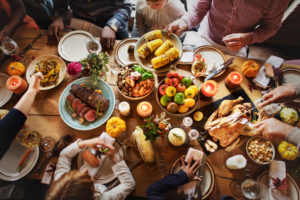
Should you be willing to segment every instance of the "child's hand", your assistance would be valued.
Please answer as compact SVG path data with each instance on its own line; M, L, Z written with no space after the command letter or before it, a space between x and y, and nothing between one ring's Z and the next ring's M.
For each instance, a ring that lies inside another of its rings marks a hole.
M103 141L99 139L101 138L98 137L96 137L91 139L80 141L78 143L79 148L82 149L86 147L92 148L93 149L97 150L99 149L98 145L99 146L103 145Z
M184 158L183 156L181 159L181 169L185 172L189 179L190 180L198 179L199 181L199 178L195 176L196 173L199 169L201 165L201 161L200 160L196 161L191 167L191 162L193 161L189 161L187 165L185 165Z
M28 91L38 92L40 88L40 80L43 79L44 79L44 78L41 72L40 72L33 74L29 82L29 86Z

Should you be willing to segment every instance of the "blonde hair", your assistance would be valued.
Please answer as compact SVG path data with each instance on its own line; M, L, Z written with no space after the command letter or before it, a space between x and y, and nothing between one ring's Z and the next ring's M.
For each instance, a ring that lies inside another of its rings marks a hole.
M46 195L46 200L93 200L94 198L94 182L91 177L87 174L83 174L78 170L72 170L65 174L51 185Z

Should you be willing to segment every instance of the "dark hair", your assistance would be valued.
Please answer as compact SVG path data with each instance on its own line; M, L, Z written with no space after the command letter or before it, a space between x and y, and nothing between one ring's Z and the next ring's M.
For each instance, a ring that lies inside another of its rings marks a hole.
M84 174L82 173L78 170L73 170L66 173L51 185L46 195L46 200L93 200L94 198L94 182L88 174Z

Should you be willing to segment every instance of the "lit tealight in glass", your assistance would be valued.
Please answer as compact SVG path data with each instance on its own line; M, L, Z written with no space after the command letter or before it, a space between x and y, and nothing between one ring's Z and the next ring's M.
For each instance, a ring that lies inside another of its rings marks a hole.
M119 102L118 108L120 112L120 114L124 116L128 116L130 113L130 106L128 102L124 101L120 103Z

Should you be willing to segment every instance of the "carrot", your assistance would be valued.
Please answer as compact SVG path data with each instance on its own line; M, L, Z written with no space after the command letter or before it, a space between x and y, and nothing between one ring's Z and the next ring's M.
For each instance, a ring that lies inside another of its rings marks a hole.
M31 152L31 148L28 148L26 152L25 152L23 156L19 162L18 167L21 167L26 159L30 153Z
M87 162L90 166L95 167L99 166L99 160L88 150L86 150L82 155L83 158L86 162L87 160Z

